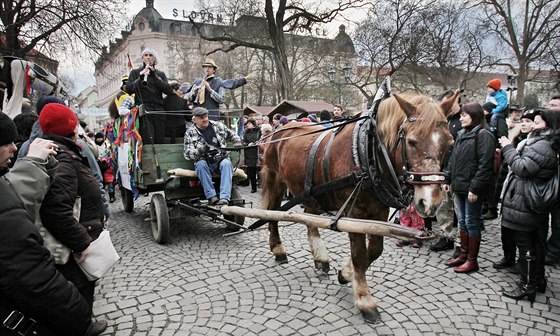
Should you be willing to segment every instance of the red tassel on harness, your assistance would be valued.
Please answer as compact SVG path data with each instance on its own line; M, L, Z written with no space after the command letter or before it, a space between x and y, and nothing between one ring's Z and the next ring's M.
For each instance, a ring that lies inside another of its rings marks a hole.
M31 93L31 85L32 79L29 73L33 69L29 66L26 67L25 76L26 86L26 90L25 92L27 97L29 97Z

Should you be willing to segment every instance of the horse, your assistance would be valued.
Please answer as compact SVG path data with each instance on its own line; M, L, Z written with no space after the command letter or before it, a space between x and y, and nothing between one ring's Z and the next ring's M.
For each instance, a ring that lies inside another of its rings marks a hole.
M356 123L346 122L335 131L331 130L320 131L324 126L318 125L307 127L307 123L291 122L276 131L265 146L264 154L264 164L261 171L263 194L261 208L267 210L278 210L287 190L294 195L308 194L301 202L306 213L319 214L353 204L345 216L353 218L387 220L391 203L387 205L387 197L378 194L381 184L373 183L371 173L359 181L364 186L356 187L356 183L341 183L341 181L352 181L349 176L356 176L360 164L356 157L362 155L356 148L367 142L368 159L361 171L371 169L372 162L382 157L378 149L385 147L389 162L377 164L377 170L384 170L379 175L381 182L390 171L387 166L395 167L394 172L411 183L414 190L412 202L420 215L424 217L433 216L443 197L441 185L443 176L442 169L444 158L453 140L447 126L447 116L459 94L457 90L455 95L439 103L432 102L430 97L418 94L395 94L379 103L376 118L371 119L371 112L364 112ZM352 282L355 305L368 323L378 323L381 319L377 304L366 281L366 272L372 262L380 256L383 250L383 236L349 233L351 255L338 273L339 284ZM308 241L316 268L328 273L330 267L328 253L317 228L307 226ZM287 263L287 254L279 235L278 222L269 221L269 247L277 262ZM310 185L320 186L330 182L334 184L332 190L315 195L309 194ZM379 122L373 131L357 132L358 128L371 122ZM375 144L373 140L377 131L380 143ZM433 184L434 180L441 184Z

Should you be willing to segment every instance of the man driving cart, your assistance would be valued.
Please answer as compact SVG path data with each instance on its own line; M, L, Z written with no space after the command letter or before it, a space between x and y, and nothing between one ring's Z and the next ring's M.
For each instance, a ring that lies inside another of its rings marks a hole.
M195 161L195 171L202 185L205 195L210 205L228 205L231 198L233 167L227 153L219 148L225 148L227 141L233 142L235 147L241 147L241 138L221 122L210 121L208 118L208 110L202 107L195 107L192 112L192 124L186 131L184 139L184 158ZM218 197L212 181L212 175L219 169L220 173L220 192Z

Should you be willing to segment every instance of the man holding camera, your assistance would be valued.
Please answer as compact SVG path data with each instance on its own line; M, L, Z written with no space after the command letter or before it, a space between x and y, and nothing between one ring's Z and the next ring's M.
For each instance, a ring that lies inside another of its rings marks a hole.
M186 131L184 139L184 156L187 160L191 160L195 161L195 170L201 182L206 197L210 205L228 205L231 197L233 166L226 152L219 149L226 147L226 142L230 141L234 142L234 146L241 147L241 140L239 136L222 123L208 120L208 109L201 107L195 107L192 112L192 124ZM221 174L219 199L212 181L212 175L218 168Z

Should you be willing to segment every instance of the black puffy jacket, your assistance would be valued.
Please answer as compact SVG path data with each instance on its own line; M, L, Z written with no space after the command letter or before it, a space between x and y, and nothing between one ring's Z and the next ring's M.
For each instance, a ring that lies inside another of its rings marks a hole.
M2 322L12 310L17 310L21 312L27 317L35 319L39 328L39 335L66 335L70 336L84 335L91 321L91 309L74 285L67 281L62 274L58 272L49 251L43 246L43 240L33 222L26 211L21 201L4 179L0 177L0 318ZM16 335L0 324L0 335Z
M58 146L59 150L56 157L59 162L59 166L52 184L43 201L40 212L43 224L48 231L63 244L75 252L81 252L87 248L91 242L97 238L103 229L103 202L100 190L85 157L81 156L78 145L72 139L45 134L44 138L54 141ZM76 198L81 196L81 210L79 222L75 220L73 211Z
M479 125L470 130L464 129L460 131L456 140L449 162L447 176L454 193L467 195L469 191L478 196L483 196L487 194L491 191L491 181L493 174L493 164L495 148L495 137L487 130Z
M530 179L537 179L543 181L549 181L553 175L557 173L557 166L556 151L552 148L547 136L550 132L549 128L532 131L527 139L519 144L519 151L511 145L505 146L502 150L505 162L507 162L510 168L510 172L504 184L503 198L502 203L502 226L515 230L522 231L531 231L536 229L541 225L548 225L548 213L539 214L530 210L525 199L528 197L527 192L526 181Z

